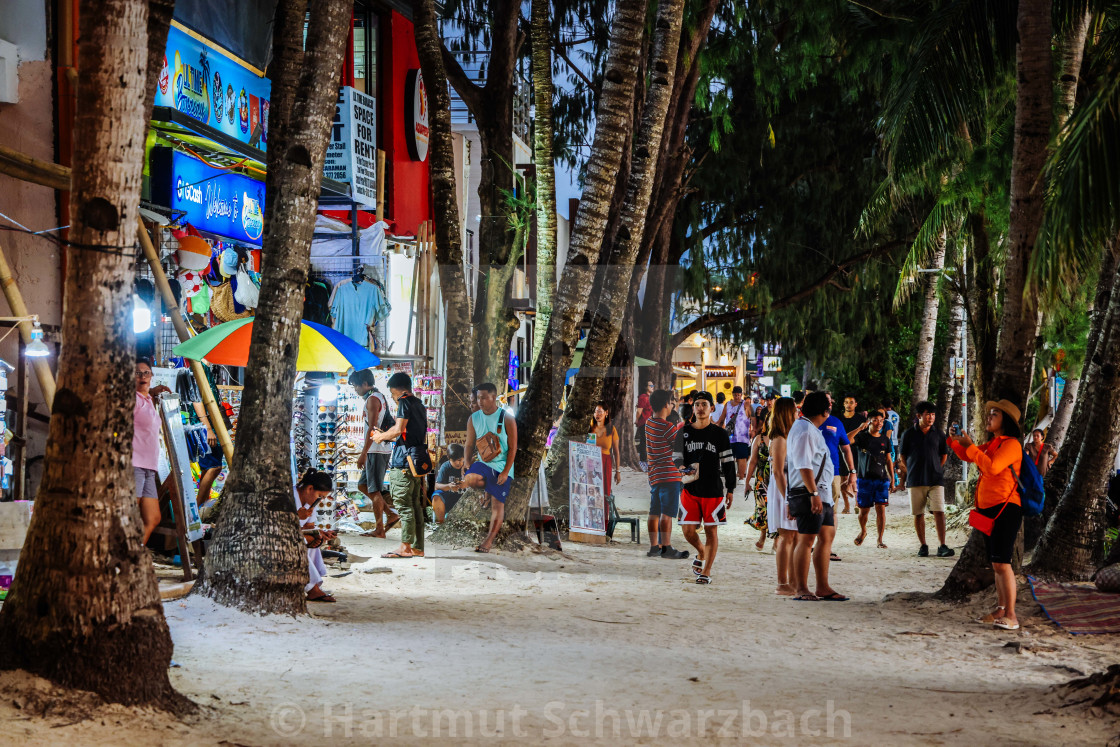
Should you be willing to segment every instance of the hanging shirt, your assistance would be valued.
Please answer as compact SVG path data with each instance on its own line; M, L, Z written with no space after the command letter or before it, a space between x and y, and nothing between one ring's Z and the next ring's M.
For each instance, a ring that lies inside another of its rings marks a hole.
M157 470L159 465L159 447L160 419L153 399L136 391L134 414L133 467L138 468Z
M331 313L334 328L363 347L367 347L369 340L368 325L373 322L382 298L372 282L362 282L356 285L348 279L342 281L336 286L331 303Z

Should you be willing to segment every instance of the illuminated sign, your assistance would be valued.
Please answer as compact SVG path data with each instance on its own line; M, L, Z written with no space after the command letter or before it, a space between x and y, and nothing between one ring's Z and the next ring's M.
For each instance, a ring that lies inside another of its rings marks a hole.
M268 114L270 81L224 51L173 21L169 30L163 69L160 73L154 106L171 108L238 140L265 149L268 137Z
M153 148L151 157L152 197L154 202L187 213L182 220L201 230L234 240L260 246L263 232L265 184L240 174L213 168L190 156L167 148Z
M412 160L421 162L426 160L428 149L430 132L429 127L428 105L422 73L419 69L409 70L407 75L404 107L407 117L406 143Z
M762 363L762 368L763 372L782 372L782 367L781 358L778 356L763 356Z

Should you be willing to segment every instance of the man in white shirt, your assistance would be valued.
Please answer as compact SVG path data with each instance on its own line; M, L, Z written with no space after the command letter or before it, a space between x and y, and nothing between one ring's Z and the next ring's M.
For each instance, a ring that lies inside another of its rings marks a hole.
M797 520L798 535L793 554L793 582L797 594L794 599L800 601L845 601L849 599L830 588L828 577L831 548L835 534L834 501L832 494L833 465L829 449L818 427L831 415L831 402L826 392L813 392L806 396L801 409L802 415L793 425L787 437L787 466L789 478L789 514ZM816 592L809 592L808 581L810 557L815 570ZM807 491L807 499L796 500L799 492L803 497Z

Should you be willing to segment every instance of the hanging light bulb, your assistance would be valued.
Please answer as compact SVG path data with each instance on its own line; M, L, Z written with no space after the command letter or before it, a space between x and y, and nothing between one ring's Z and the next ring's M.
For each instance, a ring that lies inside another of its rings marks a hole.
M50 355L50 350L43 341L43 331L38 321L35 320L31 333L31 340L27 345L24 352L27 357L45 357Z
M133 301L134 305L133 312L134 332L140 334L149 330L152 326L152 316L151 311L147 304L142 300L138 294L133 294Z

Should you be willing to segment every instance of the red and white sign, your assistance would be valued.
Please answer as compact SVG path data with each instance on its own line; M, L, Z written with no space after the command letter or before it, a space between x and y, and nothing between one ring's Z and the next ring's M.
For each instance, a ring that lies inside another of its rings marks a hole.
M411 159L422 162L426 160L430 133L429 122L428 103L426 97L426 91L421 70L413 69L408 72L405 95L405 109L407 120L406 142Z

